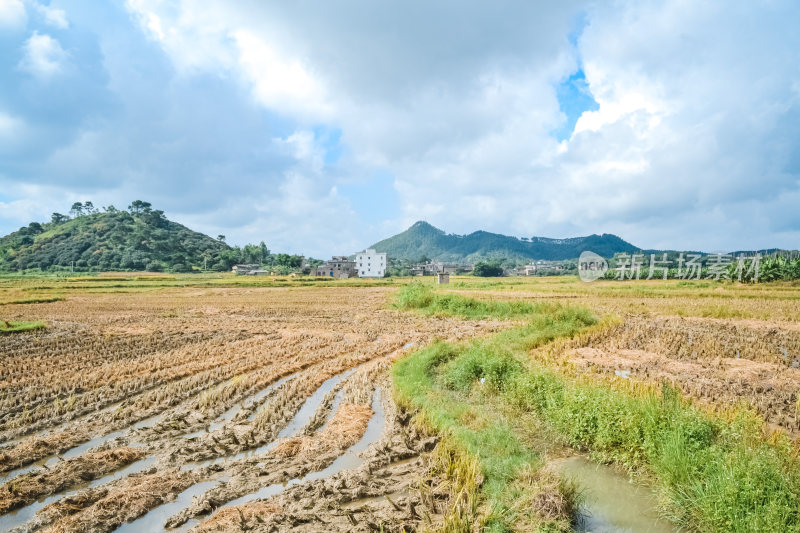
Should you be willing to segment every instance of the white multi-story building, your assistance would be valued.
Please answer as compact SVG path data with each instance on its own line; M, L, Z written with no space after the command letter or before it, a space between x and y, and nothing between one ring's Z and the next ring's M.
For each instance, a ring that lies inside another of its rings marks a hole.
M387 253L378 253L373 249L368 249L364 252L356 254L355 266L359 277L384 277L387 265Z

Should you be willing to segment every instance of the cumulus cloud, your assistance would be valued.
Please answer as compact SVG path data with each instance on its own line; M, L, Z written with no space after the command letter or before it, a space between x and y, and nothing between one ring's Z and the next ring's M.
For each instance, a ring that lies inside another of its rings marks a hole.
M20 68L39 78L47 79L63 71L64 65L68 58L68 54L61 46L58 40L46 34L41 34L35 30L30 37L23 45L24 55L19 64Z
M62 9L55 8L51 6L41 4L34 2L34 7L36 10L44 20L47 25L60 29L66 29L70 26L67 17L66 12Z
M15 28L24 26L27 20L27 14L24 5L21 0L0 0L0 28Z

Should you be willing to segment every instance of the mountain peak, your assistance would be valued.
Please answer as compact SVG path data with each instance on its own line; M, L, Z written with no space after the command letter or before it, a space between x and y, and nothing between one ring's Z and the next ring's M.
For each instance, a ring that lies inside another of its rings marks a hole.
M560 260L577 258L581 252L588 249L606 257L611 256L618 252L633 252L638 248L613 235L596 235L564 239L533 238L523 239L480 230L467 235L459 235L449 234L420 219L402 233L376 243L371 247L392 257L399 259L418 260L424 258L453 262L473 262L480 259L500 256L511 257L527 260Z
M425 230L430 230L443 231L438 228L432 224L425 220L418 220L409 227L407 231L424 229Z

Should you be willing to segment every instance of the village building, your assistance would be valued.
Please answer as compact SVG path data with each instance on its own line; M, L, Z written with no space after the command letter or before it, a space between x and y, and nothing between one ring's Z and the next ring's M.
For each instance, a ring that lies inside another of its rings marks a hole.
M332 259L325 262L312 270L311 275L319 277L332 277L338 279L345 279L358 276L356 268L356 261L351 260L346 256L333 256Z
M363 252L356 254L355 267L359 277L365 278L368 277L384 277L387 266L387 253L379 253L374 249L368 249Z
M232 267L232 271L237 275L252 275L251 272L259 270L262 266L258 264L239 264Z
M411 274L417 276L432 276L440 273L455 274L461 269L458 265L435 261L430 261L426 263L419 263L410 268Z

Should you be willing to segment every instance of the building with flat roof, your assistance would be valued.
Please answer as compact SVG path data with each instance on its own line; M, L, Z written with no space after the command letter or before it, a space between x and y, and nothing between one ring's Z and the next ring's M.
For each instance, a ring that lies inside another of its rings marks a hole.
M333 256L331 260L326 261L314 269L311 274L320 277L332 277L338 279L344 279L353 277L357 277L356 266L356 262L351 260L346 256Z
M384 277L387 266L387 253L377 253L374 249L368 249L363 252L356 254L355 267L359 277L365 278L368 277Z

